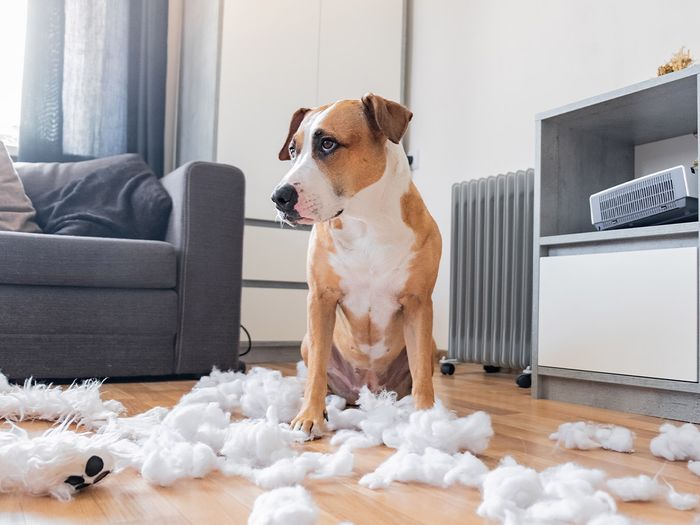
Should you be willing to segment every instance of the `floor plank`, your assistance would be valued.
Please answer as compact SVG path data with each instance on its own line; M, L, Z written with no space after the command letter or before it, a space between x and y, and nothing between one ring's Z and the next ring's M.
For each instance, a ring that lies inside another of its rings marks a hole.
M700 492L700 479L690 473L684 462L670 463L651 456L648 445L662 423L660 419L558 402L532 399L528 390L516 388L513 376L505 374L484 374L480 366L461 364L453 376L435 375L436 391L446 405L462 416L477 409L491 413L496 434L482 459L493 468L505 454L537 470L568 461L576 461L585 466L602 468L612 476L660 473L680 491ZM108 477L102 484L83 492L70 503L18 495L0 495L0 523L23 525L52 523L171 524L226 523L245 525L254 501L263 491L241 478L228 478L218 473L201 480L184 480L169 488L152 487L131 470ZM358 485L357 481L392 453L390 449L380 448L356 451L356 473L348 479L310 480L304 482L321 510L320 525L331 525L347 519L356 525L476 524L484 523L474 512L481 498L476 490L463 487L441 489L419 484L395 484L385 490L372 491ZM556 448L547 437L560 423L582 419L628 426L637 433L636 453L622 454L605 451L572 451ZM104 385L104 397L122 400L131 415L159 405L171 406L194 385L191 380L153 383L118 383ZM645 522L670 524L693 523L696 514L672 510L666 503L620 503L620 511ZM326 438L307 445L311 450L325 451L331 449ZM276 363L269 366L290 374L295 373L294 363ZM42 422L22 425L37 430L47 427Z

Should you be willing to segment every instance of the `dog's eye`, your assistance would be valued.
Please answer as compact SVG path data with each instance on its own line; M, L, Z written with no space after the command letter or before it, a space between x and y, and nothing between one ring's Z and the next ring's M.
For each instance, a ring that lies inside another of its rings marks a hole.
M294 160L296 157L296 148L294 144L290 144L289 149L289 154L291 159Z
M330 138L324 138L321 142L320 144L322 149L324 153L329 153L334 150L337 145L337 142Z

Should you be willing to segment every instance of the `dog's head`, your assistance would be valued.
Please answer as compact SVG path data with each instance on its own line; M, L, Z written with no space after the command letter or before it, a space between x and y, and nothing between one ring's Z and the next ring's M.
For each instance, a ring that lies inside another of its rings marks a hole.
M333 104L312 109L302 108L293 113L287 138L279 154L279 160L292 160L291 168L274 190L272 197L281 220L295 224L309 224L329 220L341 214L349 201L359 192L381 179L385 171L387 141L398 144L407 129L412 113L402 105L373 94L367 94L360 100L342 100Z

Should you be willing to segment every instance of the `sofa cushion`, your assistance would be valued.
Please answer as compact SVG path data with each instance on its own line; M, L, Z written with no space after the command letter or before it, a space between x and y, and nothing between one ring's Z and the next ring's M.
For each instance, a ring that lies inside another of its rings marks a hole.
M44 163L31 163L19 162L15 163L15 167L24 186L26 192L30 199L37 195L48 192L67 185L71 182L83 179L90 174L110 166L142 158L137 154L122 154L119 155L79 162L61 163L56 162Z
M70 381L79 378L145 376L169 375L174 373L173 335L83 334L2 334L2 345L0 345L0 370L14 380L22 380L31 377L35 379L66 379Z
M83 237L41 235L12 232L0 232L0 284L117 288L175 288L177 265L174 246L166 242Z
M0 230L39 233L40 229L35 221L35 211L31 201L25 193L22 182L14 168L12 160L3 142L0 141Z
M174 338L177 328L177 295L174 290L143 290L31 286L0 286L0 339L9 334L34 335L52 335L63 337L73 334L144 335L162 335Z
M132 158L106 166L56 189L31 196L37 215L37 222L45 233L66 235L153 240L164 240L172 204L170 196L147 164L139 158Z

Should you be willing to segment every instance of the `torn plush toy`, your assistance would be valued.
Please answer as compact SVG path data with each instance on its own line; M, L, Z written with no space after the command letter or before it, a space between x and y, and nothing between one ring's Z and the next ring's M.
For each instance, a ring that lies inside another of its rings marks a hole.
M114 436L96 436L66 430L68 422L51 429L38 436L32 437L24 430L13 425L9 430L0 432L0 492L21 492L36 496L50 495L60 500L69 500L74 493L100 481L114 469L114 460L110 447L114 440Z
M57 386L35 383L31 378L26 380L23 385L10 384L5 376L0 372L0 419L15 421L31 420L60 421L70 420L78 425L93 429L100 427L110 418L115 417L124 411L123 405L116 400L102 401L100 394L101 381L95 380L88 380L79 384L75 383L64 389Z

